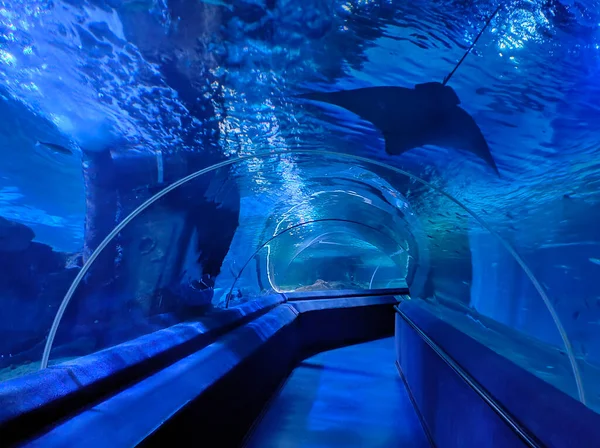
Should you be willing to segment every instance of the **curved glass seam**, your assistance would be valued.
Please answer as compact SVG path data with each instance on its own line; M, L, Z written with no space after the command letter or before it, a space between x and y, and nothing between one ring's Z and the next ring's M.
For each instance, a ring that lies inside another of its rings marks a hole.
M370 281L369 288L372 289L373 280L374 280L376 274L380 267L380 265L377 265L371 277Z
M318 237L314 238L310 243L295 253L288 263L287 267L289 267L295 260L298 257L306 250L316 244L320 243L323 239L332 235L339 234L346 234L352 232L342 231L334 231L332 232L328 232L323 234ZM399 246L403 248L402 250L406 251L406 248L399 244ZM398 250L397 253L401 253Z
M355 155L332 151L300 149L291 149L289 150L278 150L257 154L243 156L221 162L200 170L181 179L168 186L144 202L120 222L105 238L92 253L75 278L60 305L47 338L41 362L40 369L45 369L48 364L50 353L60 322L69 303L81 281L99 255L114 238L137 216L155 202L180 186L192 180L212 171L247 160L256 159L262 159L279 155L304 154L330 156L343 158L381 167L405 176L439 193L464 210L471 216L484 228L497 238L500 243L518 263L525 273L542 299L550 314L564 344L575 380L579 399L582 403L586 403L585 395L581 376L570 341L555 309L540 283L524 260L508 242L501 237L499 233L491 228L486 221L450 194L415 175L382 162Z

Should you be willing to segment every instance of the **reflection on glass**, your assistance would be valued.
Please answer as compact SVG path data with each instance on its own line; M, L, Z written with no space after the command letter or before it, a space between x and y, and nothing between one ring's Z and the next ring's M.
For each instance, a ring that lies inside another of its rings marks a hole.
M339 218L322 218L295 224L280 231L263 243L241 267L230 288L226 305L245 299L238 288L236 296L233 292L243 272L252 260L256 260L258 267L263 259L264 270L267 274L265 282L257 275L261 293L267 291L288 292L365 289L372 288L376 271L388 262L391 268L391 277L385 281L386 287L406 286L406 272L408 253L398 242L380 229L358 221ZM378 263L368 280L365 275L372 270L374 262ZM265 290L263 283L269 284L269 288ZM264 256L260 257L262 251Z
M327 232L311 240L309 244L296 249L290 261L278 260L273 257L271 261L275 266L282 265L281 273L277 270L275 280L283 291L301 291L335 289L370 289L379 287L383 288L389 281L385 273L391 274L391 281L397 280L401 283L405 277L405 273L399 270L399 266L376 246L352 235L348 235L342 232ZM280 253L291 253L287 248L281 248ZM381 269L380 275L375 279L375 273Z

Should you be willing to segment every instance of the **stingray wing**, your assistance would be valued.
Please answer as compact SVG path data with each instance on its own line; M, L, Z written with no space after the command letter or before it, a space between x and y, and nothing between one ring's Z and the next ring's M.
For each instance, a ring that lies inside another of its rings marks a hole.
M432 144L448 148L466 150L480 157L498 173L496 165L483 134L471 116L457 105L459 101L454 90L439 83L427 83L418 85L413 89L398 87L373 87L332 92L314 92L296 96L299 98L323 102L344 108L370 122L383 133L386 144L386 153L393 155L398 155L416 147Z
M454 107L446 112L440 121L431 139L428 143L448 148L463 150L469 151L482 159L498 173L498 169L487 142L480 129L472 117L466 111L459 107Z
M438 108L448 108L456 106L460 104L460 101L455 91L450 86L444 85L438 82L429 82L415 85L416 92L422 97L421 101L435 103Z
M412 149L428 144L428 138L427 127L417 125L416 127L408 128L393 132L384 132L383 134L385 142L385 149L388 154L393 155L399 155Z
M331 92L313 92L296 96L299 98L322 102L338 106L344 108L365 120L370 122L383 133L396 129L398 124L410 118L419 105L414 89L409 89L401 87L383 86L385 87L372 87Z

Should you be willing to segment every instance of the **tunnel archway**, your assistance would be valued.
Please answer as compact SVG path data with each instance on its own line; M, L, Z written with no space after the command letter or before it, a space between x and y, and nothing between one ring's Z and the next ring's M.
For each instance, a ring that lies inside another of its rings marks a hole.
M426 194L432 194L436 201L437 208L433 208L440 216L453 217L449 210L453 208L455 219L450 221L453 226L454 232L447 226L436 226L436 234L425 233L430 244L418 246L421 253L431 252L432 263L425 277L423 292L417 296L436 300L441 297L448 301L444 296L457 285L448 285L444 276L450 274L454 283L460 278L461 268L452 257L445 257L444 253L447 249L436 248L436 239L450 236L463 242L469 235L488 234L494 237L523 270L546 307L565 347L568 355L581 402L585 400L579 371L569 339L553 306L542 287L524 261L509 244L478 215L451 195L439 188L408 172L381 162L358 156L319 150L289 150L246 156L222 162L192 174L174 183L143 203L120 223L106 238L92 254L75 279L59 308L48 338L41 364L42 369L47 366L53 342L66 309L84 277L105 247L130 223L152 205L175 189L196 179L209 172L244 162L274 158L287 164L291 163L290 157L295 156L297 166L301 166L302 158L313 162L315 154L320 156L319 162L330 166L341 161L359 163L384 169L396 176L399 175L403 182L399 183L407 190L405 196L419 192L417 199L427 199L427 211L432 209L432 197ZM467 309L471 304L471 297L465 302L456 304ZM393 206L396 210L405 210L407 216L412 216L413 212L405 208ZM468 247L457 247L456 252L469 251ZM416 271L422 267L417 260ZM419 220L423 225L423 216L419 216ZM430 224L436 225L431 219L427 218ZM441 224L449 224L442 219ZM394 196L394 191L388 191Z
M398 242L386 235L380 230L367 224L357 221L339 218L323 218L314 220L307 221L291 226L279 231L260 245L241 267L240 271L232 283L227 296L225 307L229 307L229 302L232 297L232 293L238 280L241 276L248 265L263 249L267 247L281 236L288 234L290 232L300 228L318 223L339 223L350 224L368 229L380 235L389 242L396 245L396 249L393 253L407 253L406 249L400 246ZM274 267L270 256L266 256L266 268L267 272L271 273ZM282 291L271 279L271 275L267 275L273 289L278 292ZM286 269L301 252L300 251L293 255L286 267ZM383 250L383 247L379 250Z

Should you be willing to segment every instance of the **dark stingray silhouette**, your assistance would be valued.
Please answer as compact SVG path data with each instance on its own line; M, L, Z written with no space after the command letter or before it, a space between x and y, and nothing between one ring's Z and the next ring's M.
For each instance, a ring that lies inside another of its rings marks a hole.
M454 90L450 87L437 82L416 85L414 89L399 87L373 87L331 92L317 92L298 95L299 98L323 102L342 107L371 122L384 135L387 154L399 155L414 148L426 145L434 145L447 148L469 151L481 158L498 173L497 167L484 136L472 117L464 110L458 106L460 101Z

